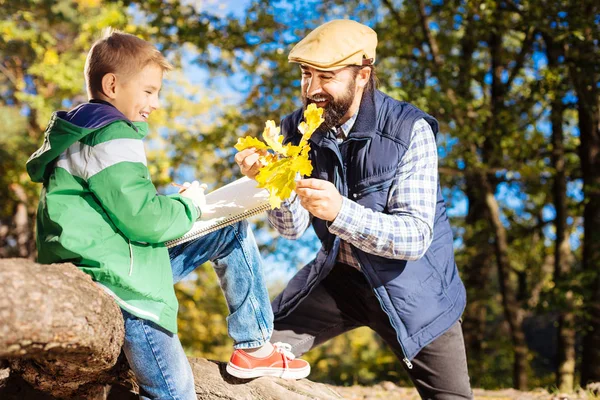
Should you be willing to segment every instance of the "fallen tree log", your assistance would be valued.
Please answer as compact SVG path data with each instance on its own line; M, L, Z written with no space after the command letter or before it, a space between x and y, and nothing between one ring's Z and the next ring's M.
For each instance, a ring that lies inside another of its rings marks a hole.
M2 259L0 265L0 359L8 360L12 372L37 389L59 398L95 398L104 391L105 385L127 378L129 368L123 359L117 364L124 336L123 320L119 308L113 300L86 275L71 264L41 265L26 259Z
M136 386L126 361L121 352L124 334L122 315L116 303L86 275L71 264L40 265L26 259L0 259L0 398L7 400L95 399L126 400L136 398ZM282 399L291 400L314 399L340 399L340 395L327 386L306 380L288 381L276 378L261 378L249 381L236 379L225 372L225 364L202 359L190 359L195 378L198 399Z

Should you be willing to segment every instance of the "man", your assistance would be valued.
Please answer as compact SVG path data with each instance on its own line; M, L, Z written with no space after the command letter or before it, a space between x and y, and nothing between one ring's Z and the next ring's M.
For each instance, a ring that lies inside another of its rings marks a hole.
M466 294L454 261L452 235L438 181L435 135L438 130L438 121L412 105L392 99L375 89L374 65L377 36L372 29L351 20L334 20L317 28L295 46L289 54L289 61L299 64L302 74L302 97L305 108L310 102L324 108L324 122L310 140L313 169L312 177L298 181L296 191L299 201L285 201L279 209L270 212L269 220L284 237L299 238L311 222L322 244L316 258L295 275L284 290L272 303L275 316L274 340L290 343L294 354L299 355L340 334L361 326L368 326L381 336L401 360L422 397L440 399L472 398L460 318L466 304ZM296 128L302 119L302 108L282 119L281 128L285 143L298 143L301 135ZM254 177L260 168L259 153L252 148L236 154L236 160L245 176Z

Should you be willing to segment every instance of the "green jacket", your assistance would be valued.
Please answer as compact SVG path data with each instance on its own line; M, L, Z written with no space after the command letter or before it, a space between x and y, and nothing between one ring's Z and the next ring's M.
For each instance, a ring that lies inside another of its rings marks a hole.
M69 112L55 112L46 130L44 145L31 156L27 163L27 170L33 182L44 182L37 214L37 236L38 262L43 263L72 262L98 282L125 310L141 318L153 321L173 333L177 332L176 316L178 306L174 291L169 255L163 242L183 236L199 216L192 201L179 195L164 196L158 194L150 178L142 139L148 132L147 122L131 122L115 108L108 104L86 103Z

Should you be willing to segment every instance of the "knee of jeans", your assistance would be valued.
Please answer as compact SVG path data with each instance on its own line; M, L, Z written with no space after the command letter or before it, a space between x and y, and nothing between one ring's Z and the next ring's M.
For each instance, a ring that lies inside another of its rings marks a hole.
M237 222L236 227L239 231L244 232L247 230L248 226L248 222L246 219L240 220L242 221Z
M185 373L179 378L181 380L177 383L180 384L182 389L183 389L184 393L188 393L193 396L194 399L195 397L195 386L193 373L190 364L190 368L184 368Z
M230 229L233 229L236 233L241 235L246 237L246 233L248 229L248 224L247 220L241 220L227 227Z

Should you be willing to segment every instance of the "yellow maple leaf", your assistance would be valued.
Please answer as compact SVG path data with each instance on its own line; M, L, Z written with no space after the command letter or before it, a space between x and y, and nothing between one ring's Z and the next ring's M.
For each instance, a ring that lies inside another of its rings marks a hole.
M259 187L266 188L269 192L269 202L272 209L280 207L282 201L290 197L295 187L295 179L297 174L308 176L312 173L313 168L309 156L310 146L307 141L324 120L322 117L323 109L319 108L314 104L310 104L304 112L304 120L298 127L302 137L299 145L295 146L289 143L283 146L283 138L280 134L280 128L276 126L274 121L270 120L265 123L265 128L263 132L263 138L266 144L253 137L240 138L235 146L238 151L253 147L259 150L270 150L274 152L261 156L260 160L263 164L255 178Z
M304 112L304 117L305 121L301 122L298 128L303 136L300 142L299 146L303 147L307 142L314 132L321 124L324 120L322 116L323 112L323 109L318 107L313 103L309 104Z
M262 165L268 165L272 163L277 161L279 159L276 154L268 153L265 155L260 157L260 162L261 160Z
M311 162L308 157L308 151L311 148L307 148L306 151L302 151L302 152L299 156L295 158L294 163L292 168L304 176L309 176L312 172L313 167Z
M306 147L306 145L304 146L294 146L290 144L287 145L289 145L288 152L288 157L295 157L299 155L304 147ZM308 146L309 148L310 150L310 146Z
M265 123L265 127L262 134L263 138L269 147L274 151L284 156L288 155L287 154L287 148L282 145L283 140L283 136L280 135L280 128L276 126L274 121L269 120Z
M296 157L289 157L283 158L276 162L261 168L256 178L259 187L264 187L270 192L269 201L272 208L278 208L283 200L289 198L295 188L295 180L297 173L307 176L311 174L313 168L308 156L308 152L309 148Z
M267 150L267 145L258 139L253 137L248 136L243 138L238 138L238 140L234 147L236 150L241 151L250 148L254 148L258 150Z
M259 187L264 187L270 192L269 201L272 208L278 208L283 200L288 198L295 187L295 183L294 179L296 172L291 167L294 159L290 158L284 158L276 162L261 168L256 178Z

